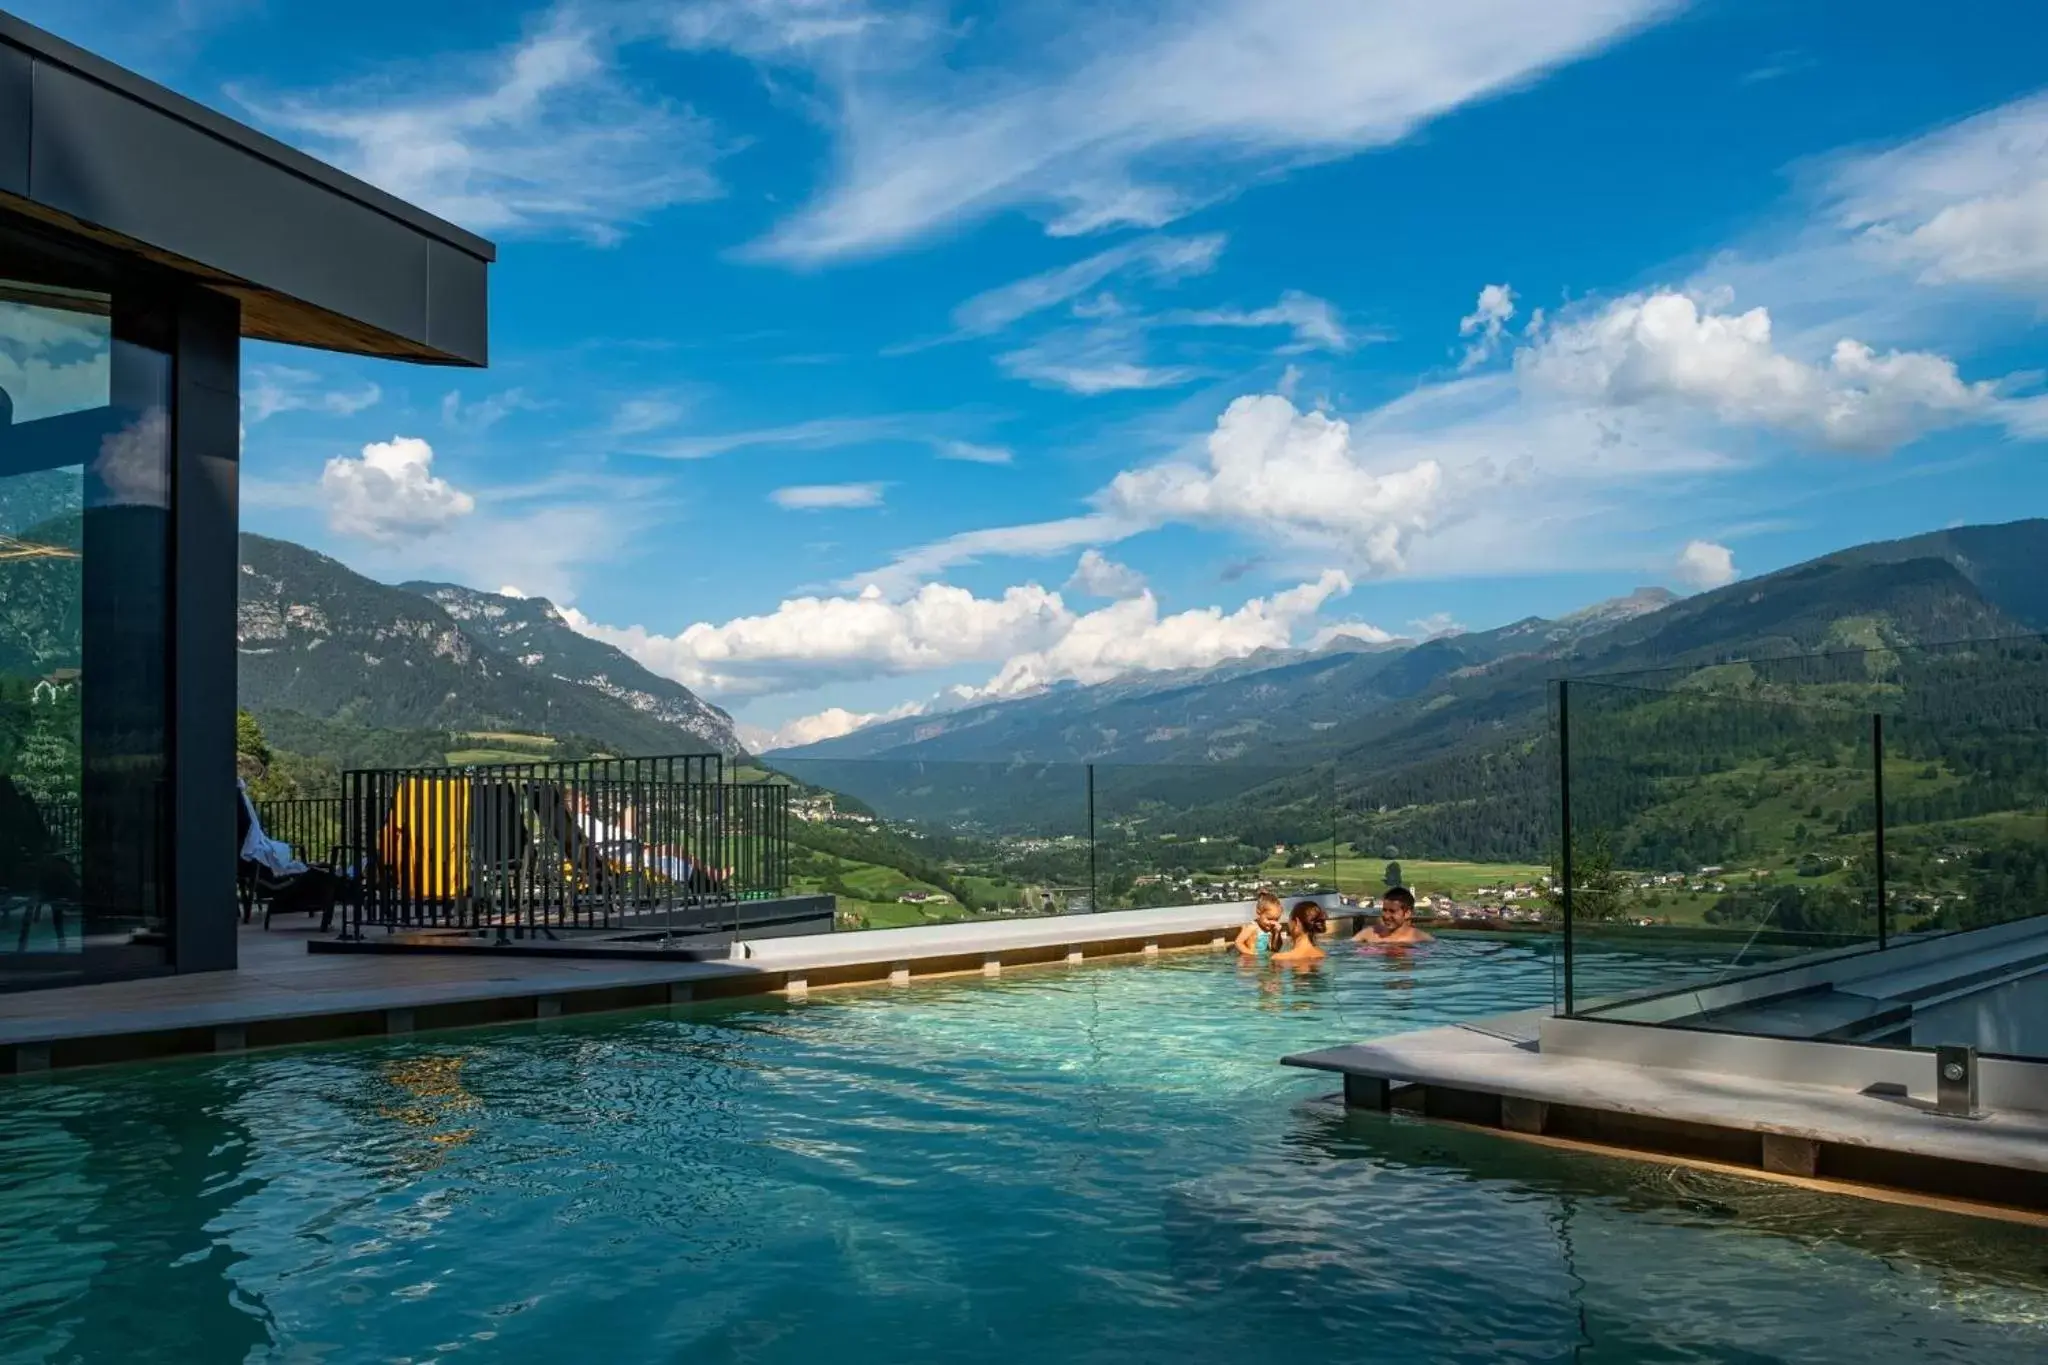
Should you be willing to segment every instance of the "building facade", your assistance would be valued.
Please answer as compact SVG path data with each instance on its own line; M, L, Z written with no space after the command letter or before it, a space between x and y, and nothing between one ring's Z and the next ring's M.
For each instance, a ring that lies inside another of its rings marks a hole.
M234 739L241 342L244 337L421 363L474 366L487 363L487 242L0 11L0 989L233 967L236 961Z

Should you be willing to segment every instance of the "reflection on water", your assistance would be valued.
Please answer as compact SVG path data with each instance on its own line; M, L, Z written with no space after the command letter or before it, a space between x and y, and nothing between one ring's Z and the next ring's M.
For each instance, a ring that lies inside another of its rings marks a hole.
M1820 1195L1654 1164L1589 1157L1392 1116L1350 1115L1321 1095L1329 1080L1276 1066L1284 1052L1548 1001L1551 963L1526 948L1456 942L1391 955L1335 950L1311 972L1203 955L817 996L807 1003L750 1001L648 1014L56 1078L8 1088L0 1129L0 1360L738 1360L771 1362L1035 1359L1192 1364L1265 1359L1909 1361L2024 1357L2048 1350L2048 1278L2039 1231Z

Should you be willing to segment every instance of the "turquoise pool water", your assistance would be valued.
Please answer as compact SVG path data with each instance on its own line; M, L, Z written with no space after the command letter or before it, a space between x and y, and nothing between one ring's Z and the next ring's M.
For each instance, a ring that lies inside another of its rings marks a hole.
M1548 1001L1552 965L1526 947L1455 942L1396 958L1339 952L1319 973L1294 975L1203 955L764 1002L81 1074L0 1086L0 1361L648 1362L1153 1361L1973 1361L2048 1358L2048 1234L1639 1163L1567 1154L1399 1118L1347 1114L1323 1097L1330 1081L1273 1064L1286 1051Z

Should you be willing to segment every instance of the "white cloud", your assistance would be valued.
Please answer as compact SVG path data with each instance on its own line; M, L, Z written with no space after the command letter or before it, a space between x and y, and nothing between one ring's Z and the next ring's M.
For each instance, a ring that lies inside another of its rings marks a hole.
M126 426L103 437L92 469L110 503L167 508L170 498L170 435L168 413L164 407L153 405L143 410Z
M666 16L669 35L676 44L689 49L722 48L761 58L801 55L828 48L836 52L855 42L899 42L915 38L923 29L923 19L917 14L886 15L874 10L868 0L683 0Z
M1200 377L1200 370L1182 365L1152 365L1142 355L1141 329L1119 325L1094 328L1061 330L997 358L1000 366L1008 375L1044 387L1059 389L1082 396L1177 387Z
M1440 611L1408 623L1416 635L1425 640L1437 639L1464 633L1465 627L1448 612Z
M1093 513L1045 522L970 530L900 552L884 567L846 580L840 586L855 589L874 587L894 595L905 591L922 579L959 565L974 563L987 557L1039 557L1064 553L1090 544L1115 542L1145 529L1142 523L1107 514Z
M474 511L475 499L432 473L433 450L425 440L397 435L391 441L364 445L359 458L336 457L327 461L319 483L329 526L338 533L378 540L393 540L440 531Z
M785 599L772 613L715 624L696 623L674 636L599 624L571 607L564 618L579 631L620 648L646 666L693 688L735 698L805 690L821 685L924 673L980 662L1000 665L985 687L952 689L959 698L1011 696L1063 681L1097 682L1131 673L1207 666L1267 649L1287 648L1297 627L1351 586L1348 575L1329 569L1313 580L1226 611L1213 606L1162 616L1158 599L1148 590L1087 613L1075 613L1057 594L1032 583L1010 587L1001 596L984 598L958 587L933 582L894 602L872 586L856 596Z
M954 323L963 335L984 335L998 331L1032 314L1075 299L1115 274L1128 274L1162 283L1213 270L1228 239L1221 233L1188 238L1158 236L1137 239L1102 251L1074 263L988 290L961 303L954 311Z
M480 399L466 400L459 391L451 391L444 395L441 406L442 421L448 426L471 433L484 432L515 412L539 410L542 405L519 388L512 388Z
M1353 640L1371 644L1383 644L1392 642L1399 637L1379 627L1362 621L1350 621L1331 624L1320 629L1310 638L1308 649L1320 651L1341 640Z
M1475 338L1467 349L1460 365L1460 370L1468 370L1485 362L1496 353L1504 340L1506 323L1514 316L1516 309L1514 291L1507 285L1486 284L1480 291L1474 311L1460 319L1459 332L1460 337Z
M1688 295L1663 291L1623 298L1584 319L1553 325L1536 344L1517 353L1517 370L1526 383L1570 397L1616 407L1670 403L1707 411L1724 422L1774 428L1823 447L1880 453L1910 442L1927 432L1996 415L1997 403L1992 384L1963 382L1953 361L1930 352L1892 351L1880 354L1855 339L1839 339L1824 363L1811 364L1782 353L1773 345L1771 315L1761 306L1738 315L1705 311Z
M1089 548L1083 552L1066 586L1091 597L1121 599L1137 596L1145 590L1146 583L1143 575L1128 566L1109 559L1097 549Z
M62 308L0 300L0 391L4 391L10 421L24 422L108 405L111 380L111 328L108 318Z
M1133 673L1207 667L1268 649L1289 648L1296 623L1313 615L1328 599L1350 591L1350 579L1338 570L1327 570L1315 580L1262 599L1252 599L1232 613L1212 606L1161 617L1157 599L1148 591L1077 618L1050 646L1011 657L976 696L1018 696L1063 681L1098 683Z
M757 754L798 747L844 736L875 725L923 714L926 708L924 702L912 700L884 710L871 712L855 712L836 706L789 720L772 730L744 726L743 737Z
M1697 539L1687 543L1677 556L1674 572L1679 581L1698 590L1718 588L1734 581L1739 575L1731 549L1725 545Z
M934 445L934 454L943 459L993 465L1007 465L1013 462L1013 452L1007 448L956 440L943 440Z
M1293 352L1320 349L1341 353L1350 351L1360 338L1345 329L1339 311L1329 302L1297 290L1287 290L1275 305L1257 310L1216 309L1169 314L1164 320L1167 324L1207 327L1259 328L1286 327L1292 331L1293 341L1282 351Z
M1985 286L2048 302L2048 92L2020 100L1883 153L1844 162L1830 179L1839 221L1879 255L1913 270L1927 284Z
M1178 459L1119 474L1096 499L1101 510L1140 524L1186 523L1249 530L1342 552L1351 566L1375 575L1401 571L1406 543L1427 526L1444 490L1444 472L1436 461L1425 459L1397 468L1372 468L1353 444L1351 426L1319 412L1303 412L1279 395L1240 397L1229 406L1206 441L1203 460Z
M828 510L873 508L883 504L884 485L877 482L787 486L773 490L769 495L770 502L786 510Z
M823 449L896 439L920 439L912 434L914 419L898 415L814 419L785 425L671 439L645 449L641 453L669 459L703 459L744 449L775 447L795 449Z
M641 434L662 429L680 420L686 411L685 405L676 399L664 396L642 396L621 402L615 410L609 428L611 434L620 436Z
M709 165L715 153L705 126L690 110L632 88L619 73L614 37L565 5L526 38L487 59L439 59L431 76L415 69L368 87L273 99L237 92L262 121L374 184L476 231L498 233L571 234L603 245L656 209L718 194Z
M346 417L366 410L381 401L382 391L374 381L348 389L322 389L320 376L312 371L275 365L253 365L245 374L241 392L243 423L253 425L285 412L308 411Z
M1009 588L998 598L981 598L962 588L930 582L903 600L891 601L873 586L854 596L785 599L772 613L715 624L696 623L674 636L660 636L637 626L620 629L602 626L576 613L569 620L578 630L619 647L648 667L692 687L735 697L796 690L824 683L911 674L979 661L994 661L1052 640L1072 619L1058 595L1032 584Z
M1660 0L1480 0L1460 5L1404 0L1367 5L1310 0L1189 0L1120 13L1071 6L1050 23L1039 14L960 29L930 23L906 49L882 48L862 29L838 45L754 43L754 56L808 66L822 87L838 141L837 166L823 194L756 247L759 254L791 261L815 261L881 251L1008 208L1040 211L1057 234L1166 222L1258 176L1399 141L1434 117L1525 84L1550 68L1588 55L1675 6ZM971 34L974 48L931 56L931 44ZM1000 54L1001 70L976 64L980 52ZM889 61L896 50L914 52L917 60Z

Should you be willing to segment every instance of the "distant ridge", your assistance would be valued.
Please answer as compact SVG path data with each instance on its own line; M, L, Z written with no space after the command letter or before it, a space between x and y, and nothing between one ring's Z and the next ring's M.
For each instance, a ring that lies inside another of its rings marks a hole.
M729 716L607 646L574 634L550 603L435 585L397 588L370 580L328 557L286 541L246 534L241 537L238 666L240 703L257 714L288 712L348 726L410 731L513 731L575 735L627 753L743 752Z

